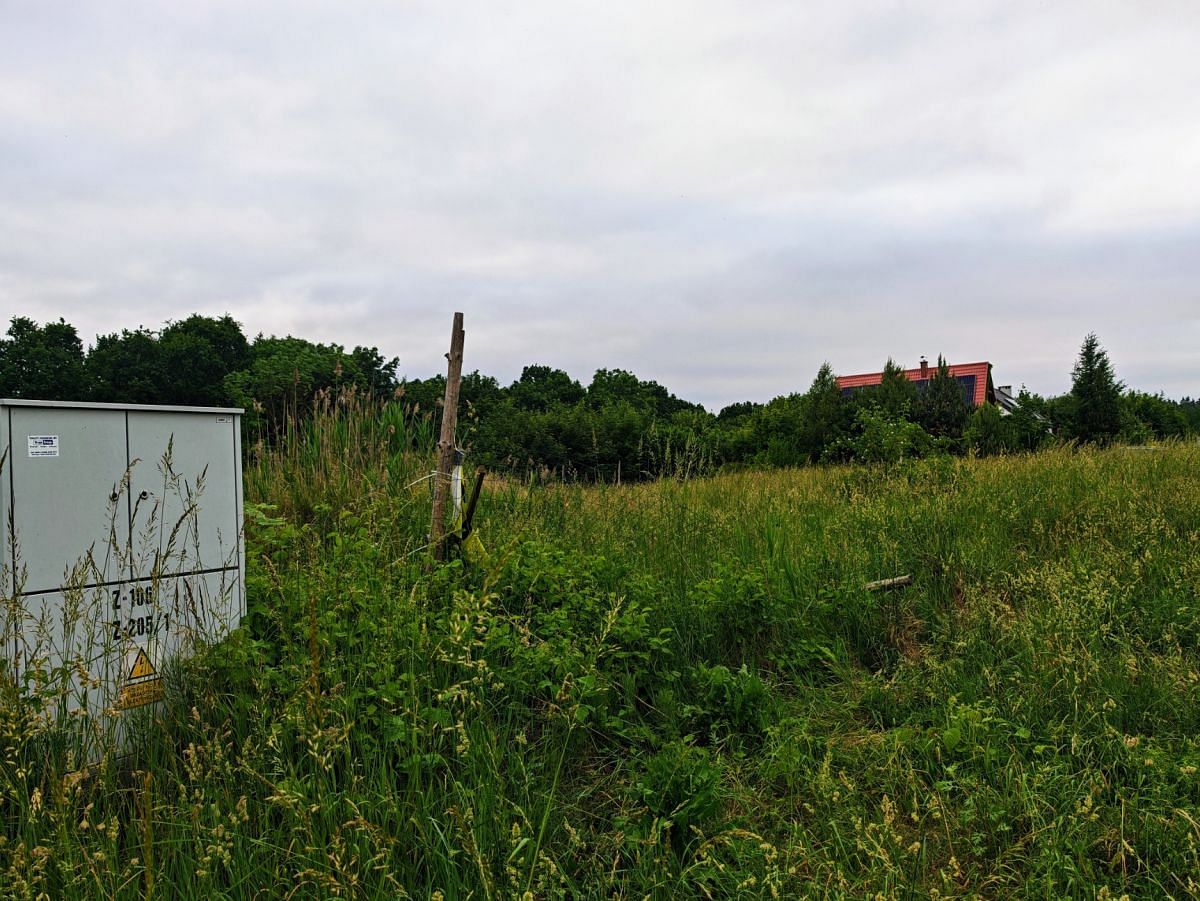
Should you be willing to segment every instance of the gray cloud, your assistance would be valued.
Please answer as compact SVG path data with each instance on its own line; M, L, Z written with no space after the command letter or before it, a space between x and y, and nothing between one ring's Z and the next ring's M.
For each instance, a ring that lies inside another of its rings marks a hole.
M1193 350L1200 335L1200 99L1200 58L1192 49L1200 14L1190 2L897 4L880 0L809 9L793 2L613 4L153 3L54 5L0 1L0 314L70 319L85 336L202 312L232 312L248 330L380 346L414 376L438 370L453 309L467 312L468 364L510 380L526 362L550 362L586 379L597 366L623 366L710 406L804 389L824 359L843 372L877 368L888 355L911 363L921 354L993 360L997 381L1061 392L1083 334L1096 329L1129 384L1174 395L1200 393Z

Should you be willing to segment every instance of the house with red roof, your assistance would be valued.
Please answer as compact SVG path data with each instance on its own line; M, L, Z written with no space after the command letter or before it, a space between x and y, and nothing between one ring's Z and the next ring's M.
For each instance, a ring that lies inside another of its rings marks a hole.
M987 403L998 404L1004 413L1012 411L1007 399L1015 407L1010 386L1002 386L998 393L993 386L991 376L991 363L984 361L971 363L948 364L949 373L962 385L965 400L972 409ZM837 376L837 382L844 396L861 389L880 385L883 376L882 372ZM936 366L931 366L923 356L919 367L904 370L905 377L918 386L921 391L936 372Z

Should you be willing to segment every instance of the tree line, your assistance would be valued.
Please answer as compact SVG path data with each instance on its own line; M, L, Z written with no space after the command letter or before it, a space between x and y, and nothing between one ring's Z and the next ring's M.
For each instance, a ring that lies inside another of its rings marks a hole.
M1111 361L1094 334L1086 336L1072 371L1072 391L1049 399L1022 389L1017 409L1008 416L989 403L974 410L942 358L922 387L908 381L900 364L888 359L880 385L843 392L829 364L822 364L808 389L762 403L738 402L714 414L671 393L663 386L620 369L599 369L586 386L560 369L531 364L509 386L476 371L463 376L461 441L476 461L495 469L570 479L608 480L694 474L733 464L787 466L821 462L889 462L937 453L993 454L1036 450L1054 442L1131 443L1200 434L1200 401L1127 390L1116 378ZM16 316L0 344L0 397L245 407L244 433L249 443L269 441L279 427L308 415L317 399L351 391L382 403L399 404L416 420L431 421L438 416L445 378L399 379L397 358L387 359L375 347L346 348L293 337L246 337L233 317L192 316L154 331L142 328L100 336L86 351L74 327L62 320L42 325Z
M25 317L13 317L5 338L0 339L0 397L148 404L244 407L247 435L268 434L293 414L304 415L320 392L353 387L381 399L389 397L396 388L398 359L384 359L375 348L357 347L348 352L341 345L315 343L301 338L258 336L250 342L232 316L211 317L194 315L154 331L140 328L100 336L86 351L74 326L61 320L40 325Z

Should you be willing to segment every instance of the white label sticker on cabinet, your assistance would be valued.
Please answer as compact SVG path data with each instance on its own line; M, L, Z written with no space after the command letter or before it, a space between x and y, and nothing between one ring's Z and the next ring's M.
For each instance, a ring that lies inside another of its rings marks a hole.
M55 435L29 435L28 440L28 457L59 457L59 437Z

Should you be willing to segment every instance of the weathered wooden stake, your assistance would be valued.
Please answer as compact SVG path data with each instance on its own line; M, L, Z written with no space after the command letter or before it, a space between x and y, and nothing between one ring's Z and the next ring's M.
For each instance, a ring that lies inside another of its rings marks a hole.
M469 536L473 527L473 520L476 508L486 474L485 469L481 468L476 471L475 480L471 496L464 513L462 521L461 538L464 542Z
M431 542L436 560L443 561L447 554L445 510L451 472L454 465L456 421L461 379L465 333L463 329L463 314L457 311L454 315L450 351L447 355L448 368L443 407L443 412L434 485L432 517Z

